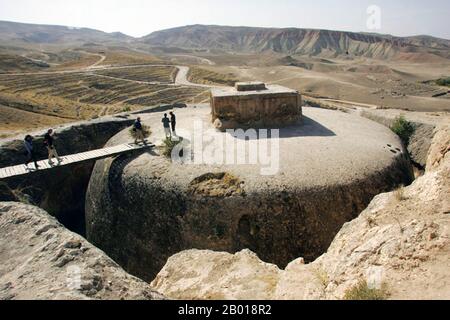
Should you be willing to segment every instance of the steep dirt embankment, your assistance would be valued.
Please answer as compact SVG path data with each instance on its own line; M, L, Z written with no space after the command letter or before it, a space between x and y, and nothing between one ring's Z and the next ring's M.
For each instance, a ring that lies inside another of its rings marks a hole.
M450 192L450 127L439 128L428 152L427 173L418 179L409 187L393 192L378 195L357 219L344 225L325 254L312 263L306 265L302 257L290 263L284 271L275 266L263 262L254 254L247 250L234 254L194 250L182 252L170 258L167 264L152 283L154 288L171 298L197 299L341 299L360 282L364 280L368 288L382 290L385 296L394 299L450 299L450 203L448 199Z
M58 300L113 299L163 299L161 295L151 289L147 283L129 275L101 251L94 247L81 237L67 230L54 219L41 209L32 206L10 202L0 202L0 209L0 266L0 300L23 299L43 300L52 299Z
M1 180L8 185L10 189L18 191L27 201L44 209L73 231L84 234L84 204L86 191L95 161L91 161L34 173L24 176ZM56 145L59 155L67 155L102 148L111 137L131 124L134 120L115 117L107 117L102 119L65 126L56 130ZM11 140L0 143L0 168L24 163L26 158L24 154L25 150L21 140ZM35 146L38 159L47 159L47 152L43 145L44 132L35 133ZM8 200L0 195L0 201Z

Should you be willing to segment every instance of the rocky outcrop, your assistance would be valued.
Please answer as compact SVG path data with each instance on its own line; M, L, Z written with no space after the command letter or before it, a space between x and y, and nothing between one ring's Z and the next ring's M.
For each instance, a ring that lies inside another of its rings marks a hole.
M426 164L427 170L433 170L439 167L444 161L450 150L450 126L442 126L437 129L435 136L428 151L427 163Z
M194 250L182 252L170 258L167 264L152 283L153 287L171 298L196 299L341 299L362 280L372 289L384 288L387 297L394 299L450 299L450 203L447 198L450 193L450 154L448 150L448 127L436 133L429 156L429 171L410 186L393 192L378 195L361 214L358 218L343 226L326 253L310 264L305 264L303 257L295 260L282 270L273 265L262 262L256 255L247 250L234 255L226 253Z
M81 237L67 230L53 218L41 209L32 206L11 202L0 202L0 209L0 277L0 300L21 300L25 299L38 300L64 300L105 299L109 300L130 299L163 299L163 296L150 289L148 284L128 274L101 251L94 247Z
M179 299L207 299L211 300L236 299L240 300L249 299L260 300L271 299L275 297L274 293L282 271L275 265L261 261L256 254L247 249L235 254L194 249L181 252L169 258L167 263L152 283L152 287L157 288L169 296Z
M87 239L102 249L129 272L146 280L152 280L171 255L187 249L208 249L233 253L247 248L257 253L262 260L283 267L300 255L309 263L324 253L344 223L353 219L368 205L375 195L391 190L400 184L409 184L411 180L410 164L398 138L389 130L371 121L339 112L306 108L304 126L284 128L280 131L280 169L270 176L261 175L261 165L217 165L209 163L197 165L172 162L158 149L136 155L98 161L92 174L86 201ZM198 118L210 127L210 108L198 106L177 112L179 132L190 129ZM163 135L160 115L143 115L143 122L152 128L151 141L156 143ZM125 130L110 140L110 144L120 144L129 134ZM227 133L216 132L218 139ZM365 137L358 140L355 136Z

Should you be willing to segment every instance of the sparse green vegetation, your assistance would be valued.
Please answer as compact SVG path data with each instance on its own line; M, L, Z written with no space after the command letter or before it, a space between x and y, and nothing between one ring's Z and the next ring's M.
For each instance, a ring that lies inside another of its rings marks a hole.
M176 138L178 139L167 138L164 140L163 151L163 155L170 158L172 155L173 149L179 144L183 141L183 138L181 137ZM180 152L180 157L184 156L183 155L182 153L183 151Z
M152 132L149 126L146 125L142 125L142 129L144 137L144 138L148 138L151 134ZM133 139L137 139L137 134L133 127L132 126L129 130L129 132L131 136Z
M415 133L415 128L413 124L405 119L403 116L399 116L401 117L396 118L394 122L391 127L391 130L398 135L401 139L405 146L408 146L410 141L411 136Z
M193 194L200 194L205 196L214 197L227 197L235 195L245 195L243 188L243 183L240 179L229 173L225 172L221 172L219 173L208 173L194 179L190 184L190 192ZM256 225L250 225L250 234L255 235L259 232L259 227Z
M394 193L395 199L399 202L409 199L405 196L405 188L406 187L402 186L401 187L395 190Z
M445 86L450 87L450 77L446 77L448 78L441 78L437 80L436 79L436 84L441 86Z
M330 281L328 274L322 267L315 270L315 274L319 282L320 282L324 289L329 285Z
M369 288L366 280L361 280L359 283L350 289L345 293L344 300L386 300L390 295L387 289L386 284L383 284L380 289L373 288Z

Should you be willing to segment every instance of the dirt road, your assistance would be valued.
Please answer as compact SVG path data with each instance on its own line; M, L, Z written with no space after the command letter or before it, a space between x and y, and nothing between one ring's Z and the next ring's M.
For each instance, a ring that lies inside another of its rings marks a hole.
M101 59L94 64L88 67L67 70L55 71L32 72L12 73L1 73L0 76L18 76L41 75L75 74L78 73L88 73L92 75L100 77L120 80L142 84L159 85L172 85L185 86L209 88L218 87L218 86L203 84L199 84L193 83L188 80L189 66L179 66L159 64L124 65L122 66L99 66L107 57L100 55ZM174 83L158 82L149 82L116 77L97 74L93 71L113 70L148 67L152 67L155 66L162 67L160 66L174 67L179 70Z

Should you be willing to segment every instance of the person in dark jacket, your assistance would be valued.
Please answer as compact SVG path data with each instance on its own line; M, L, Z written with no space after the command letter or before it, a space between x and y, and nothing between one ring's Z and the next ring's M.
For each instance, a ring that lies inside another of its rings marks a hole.
M27 135L24 140L24 144L27 154L27 159L25 163L25 164L28 169L28 164L33 161L35 165L35 169L38 170L39 168L38 164L37 163L34 147L33 142L33 138L31 135Z
M44 144L46 147L48 151L48 161L51 166L53 165L52 158L56 158L58 162L58 164L61 164L62 160L59 156L54 145L54 133L52 129L49 129L47 133L45 134L44 139Z
M172 132L173 135L176 136L176 117L174 113L172 112L170 112L170 117Z
M144 135L143 128L140 117L138 117L134 124L133 129L134 132L136 133L135 138L135 144L138 144L138 140L141 140L145 145L146 143L145 137Z

